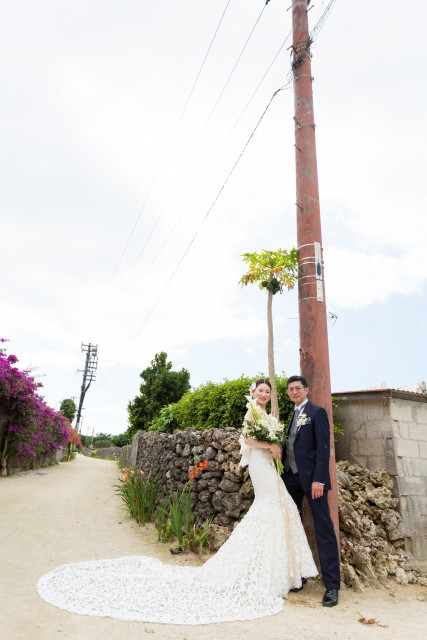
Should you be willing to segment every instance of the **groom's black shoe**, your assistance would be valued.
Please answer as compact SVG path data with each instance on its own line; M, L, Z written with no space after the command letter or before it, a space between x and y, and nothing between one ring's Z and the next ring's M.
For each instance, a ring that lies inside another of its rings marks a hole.
M307 578L302 577L302 583L301 587L295 588L290 589L290 592L297 592L303 589L304 586L307 582Z
M322 604L323 606L328 607L332 607L337 605L338 603L338 591L334 589L327 589L323 597Z

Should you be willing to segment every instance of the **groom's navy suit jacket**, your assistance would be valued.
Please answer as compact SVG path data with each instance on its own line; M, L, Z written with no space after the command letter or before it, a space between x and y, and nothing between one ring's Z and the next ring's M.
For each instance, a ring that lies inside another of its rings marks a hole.
M324 408L317 406L308 401L304 407L301 415L306 415L308 419L307 423L299 427L297 433L294 445L294 455L301 485L304 491L310 493L312 482L318 482L324 484L325 490L331 490L329 471L330 447L330 432L328 416ZM284 463L286 456L286 445L285 445L282 458ZM292 416L288 425L287 434L289 437L289 430L292 420Z

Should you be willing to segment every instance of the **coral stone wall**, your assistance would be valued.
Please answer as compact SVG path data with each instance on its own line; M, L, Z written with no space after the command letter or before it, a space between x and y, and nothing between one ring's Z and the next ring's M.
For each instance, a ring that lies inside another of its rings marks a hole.
M167 434L152 432L138 432L133 438L130 462L145 472L156 471L160 480L161 487L169 494L184 486L195 463L209 459L209 466L193 481L192 490L194 497L195 511L198 521L203 521L212 516L214 524L230 527L246 513L252 503L253 497L253 487L248 475L248 470L239 466L240 457L238 439L240 434L238 430L229 427L198 431L193 429Z
M229 534L233 527L245 514L252 503L254 495L247 468L240 467L239 431L232 428L220 428L203 431L189 429L171 434L152 432L139 432L134 436L130 456L130 463L146 472L156 471L160 480L161 490L169 494L184 486L195 463L209 459L209 465L194 481L192 487L194 510L199 522L211 516L216 527L215 536L220 528L228 534L222 537L222 542ZM342 560L341 564L342 578L346 585L360 591L367 587L385 586L391 576L403 584L418 582L427 586L427 579L422 577L403 547L405 543L400 514L395 509L397 500L392 494L393 482L385 469L371 471L342 461L337 466L338 495Z
M340 406L337 412L338 417L345 426L344 436L337 438L336 455L338 460L349 460L356 461L371 470L381 467L386 469L393 480L393 494L398 500L397 507L402 517L400 528L402 535L405 539L405 547L416 559L419 566L427 569L427 394L414 393L389 389L335 394Z
M100 458L105 459L112 459L120 461L123 466L129 466L130 454L131 447L129 445L122 447L110 447L96 448L87 446L83 448L83 453L88 456Z

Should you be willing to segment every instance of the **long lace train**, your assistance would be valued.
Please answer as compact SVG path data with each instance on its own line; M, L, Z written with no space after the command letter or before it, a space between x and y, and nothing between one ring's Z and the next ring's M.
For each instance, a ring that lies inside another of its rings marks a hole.
M253 448L249 461L250 474L255 490L255 500L249 511L220 550L201 567L187 567L167 565L156 559L142 556L133 556L64 565L41 577L37 585L40 596L49 603L75 613L96 616L107 616L123 620L195 625L222 621L249 620L280 612L289 589L301 585L301 577L316 576L317 572L296 507L274 469L266 451ZM283 513L285 507L292 543L293 577L289 575L289 553Z

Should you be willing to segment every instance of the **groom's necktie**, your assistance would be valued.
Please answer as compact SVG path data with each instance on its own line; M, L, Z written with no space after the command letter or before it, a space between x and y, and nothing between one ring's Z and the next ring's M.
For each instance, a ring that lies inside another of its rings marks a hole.
M297 432L297 422L299 415L299 410L295 409L289 430L288 434L288 440L284 467L285 471L289 471L290 468L293 473L297 473L297 468L294 453L294 443L296 438Z

